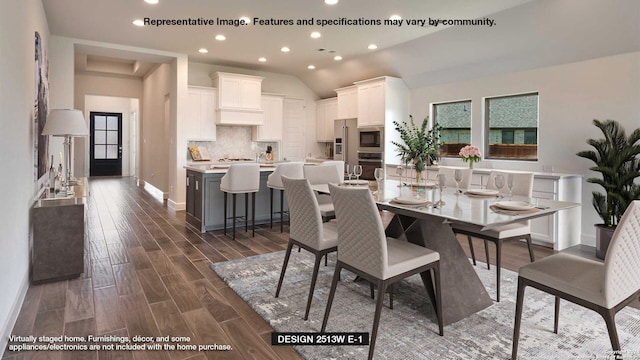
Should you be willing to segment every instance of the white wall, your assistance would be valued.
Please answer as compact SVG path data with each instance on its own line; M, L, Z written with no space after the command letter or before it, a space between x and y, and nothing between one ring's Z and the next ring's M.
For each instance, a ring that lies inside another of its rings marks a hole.
M314 92L298 78L294 76L270 72L259 71L233 67L205 64L193 62L189 62L188 85L213 86L210 74L217 71L245 74L250 75L261 76L265 78L262 83L262 92L281 94L288 98L301 99L305 100L305 116L306 120L305 125L305 154L310 152L315 156L324 155L324 144L316 143L316 110L315 101L319 99L316 93Z
M575 155L578 151L591 149L585 142L588 138L598 138L602 135L592 123L593 119L613 119L619 121L629 132L640 127L640 51L592 60L538 69L421 88L411 90L410 112L418 120L429 114L429 103L466 99L472 100L472 144L483 146L483 97L535 91L539 92L539 138L538 161L532 162L526 161L482 160L477 167L486 167L538 171L552 167L553 172L581 174L586 178L598 175L588 169L593 163ZM601 188L585 182L582 189L582 242L591 245L595 244L593 224L602 222L591 206L592 192ZM442 164L462 164L459 159L443 159Z
M13 327L28 285L30 227L29 212L35 192L33 170L33 138L34 70L34 47L35 31L39 32L43 41L43 49L48 50L50 37L43 7L39 0L26 0L22 1L0 1L0 84L0 108L2 112L0 119L0 162L3 174L0 184L4 190L0 212L0 288L2 292L0 299L0 358L6 347L8 337Z

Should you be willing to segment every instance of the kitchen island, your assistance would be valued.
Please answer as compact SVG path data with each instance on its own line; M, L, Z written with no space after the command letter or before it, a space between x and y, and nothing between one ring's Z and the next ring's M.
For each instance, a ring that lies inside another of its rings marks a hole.
M221 178L226 174L230 164L207 164L205 165L189 165L185 167L187 171L186 222L202 232L224 229L224 194L220 189ZM269 223L270 219L270 198L269 189L266 184L268 176L275 170L276 164L260 164L260 188L256 195L255 224ZM243 215L245 211L245 202L240 194L237 204L237 214ZM278 209L280 202L280 191L274 191L274 206ZM232 213L232 205L230 201L228 205L228 214Z

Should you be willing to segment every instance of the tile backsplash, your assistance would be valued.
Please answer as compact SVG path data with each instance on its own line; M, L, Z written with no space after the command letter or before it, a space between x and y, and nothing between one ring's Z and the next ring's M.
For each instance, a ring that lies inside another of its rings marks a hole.
M207 148L213 162L226 157L231 158L242 158L255 159L256 153L260 153L263 161L267 146L272 146L274 154L274 160L279 160L279 142L252 142L252 128L248 126L217 126L216 131L217 133L215 142L211 141L188 141L188 146L195 146ZM191 157L187 149L185 151L188 161L192 161Z

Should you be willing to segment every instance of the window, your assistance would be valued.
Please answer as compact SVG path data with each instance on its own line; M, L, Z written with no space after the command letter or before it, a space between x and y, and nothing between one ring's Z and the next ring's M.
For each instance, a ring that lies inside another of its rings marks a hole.
M484 140L488 145L485 150L486 158L501 159L537 160L538 126L538 92L526 94L487 98L485 104L485 119L488 130L486 133L488 138Z
M442 127L441 134L441 139L442 143L441 150L441 156L455 156L457 157L461 148L471 143L471 100L464 101L435 104L433 106L434 123L438 124Z

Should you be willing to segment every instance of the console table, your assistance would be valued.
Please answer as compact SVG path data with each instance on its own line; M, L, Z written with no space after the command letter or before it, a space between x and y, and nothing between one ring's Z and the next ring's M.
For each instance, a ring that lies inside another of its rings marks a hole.
M35 284L57 281L77 277L84 272L84 244L85 222L85 197L89 195L86 178L79 180L79 185L73 186L74 195L66 198L51 198L45 197L38 200L32 209L33 239L31 250L32 255L31 282Z

